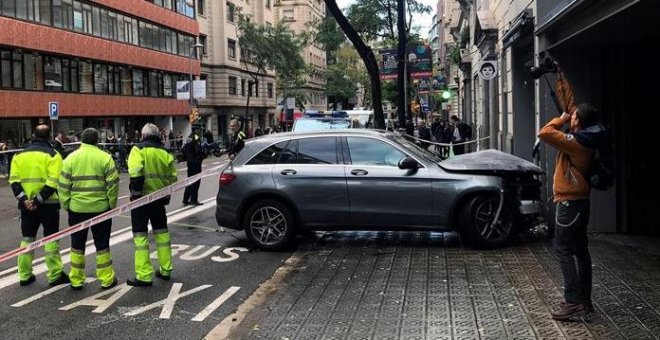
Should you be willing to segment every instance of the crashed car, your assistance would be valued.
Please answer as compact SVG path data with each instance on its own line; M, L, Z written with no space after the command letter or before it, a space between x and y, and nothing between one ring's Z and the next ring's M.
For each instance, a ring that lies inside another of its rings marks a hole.
M299 232L313 230L401 230L458 231L464 239L479 247L497 247L505 245L516 233L531 228L539 216L540 183L536 178L542 171L538 166L515 156L494 150L490 150L453 157L443 161L434 154L417 146L396 133L374 130L349 129L275 134L247 141L244 148L220 175L217 197L216 220L220 226L245 231L250 242L261 249L276 250L290 246Z

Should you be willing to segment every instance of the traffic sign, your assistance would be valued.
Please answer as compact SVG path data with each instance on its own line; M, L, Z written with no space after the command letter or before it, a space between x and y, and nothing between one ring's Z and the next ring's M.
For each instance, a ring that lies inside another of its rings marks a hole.
M50 120L58 120L59 112L59 103L57 102L49 102L48 107L49 114Z

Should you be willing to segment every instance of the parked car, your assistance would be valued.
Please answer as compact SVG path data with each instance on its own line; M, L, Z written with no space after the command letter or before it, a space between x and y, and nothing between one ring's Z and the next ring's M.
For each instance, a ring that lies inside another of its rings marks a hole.
M348 118L326 117L304 117L296 120L293 125L292 131L296 132L307 131L312 131L334 129L346 129L351 127L351 120Z
M216 220L220 226L245 231L248 239L259 248L274 250L286 248L294 241L296 233L307 230L458 230L462 236L477 246L496 247L504 245L518 232L532 227L540 214L540 182L535 178L542 170L532 163L512 155L492 150L457 156L444 161L395 133L375 130L348 129L297 133L281 133L246 141L245 147L221 173L217 197Z

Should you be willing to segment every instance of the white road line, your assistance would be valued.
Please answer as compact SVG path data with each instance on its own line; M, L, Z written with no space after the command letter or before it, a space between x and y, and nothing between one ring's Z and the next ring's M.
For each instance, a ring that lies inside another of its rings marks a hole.
M21 307L25 305L35 301L45 296L67 287L70 287L70 284L63 284L51 288L47 290L28 298L11 305L13 307ZM87 283L91 283L93 282L97 280L94 278L86 278L85 282Z
M202 321L210 315L235 293L241 288L239 287L233 286L228 289L219 297L210 304L194 317L190 321Z
M215 206L215 197L213 197L203 201L205 203L209 202L212 204L207 204L188 209L189 208L180 209L172 213L172 215L168 214L168 222L175 222ZM12 285L18 283L17 267L4 270L3 273L13 272L13 274L4 277L0 279L0 290ZM132 232L125 232L118 235L114 235L110 240L110 246L132 239ZM38 275L47 271L46 263L41 263L33 267L33 274ZM85 251L86 256L88 256L96 253L96 249L93 245L93 241L89 241ZM62 261L63 265L70 262L70 258L69 254L64 254L62 257ZM131 231L131 226L123 229L121 231ZM43 262L43 258L40 258L41 262ZM65 249L70 251L70 248ZM120 231L115 232L119 233Z

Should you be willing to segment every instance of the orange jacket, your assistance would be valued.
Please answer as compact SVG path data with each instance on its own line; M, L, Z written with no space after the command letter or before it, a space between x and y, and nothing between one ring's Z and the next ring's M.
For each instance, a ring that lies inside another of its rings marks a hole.
M560 202L570 200L588 199L590 195L590 187L588 182L584 175L588 172L592 165L593 161L594 153L592 149L582 146L575 138L572 134L564 133L561 129L566 123L570 122L570 115L565 119L559 118L554 118L542 128L539 134L539 138L559 150L556 160L553 182L554 202Z

